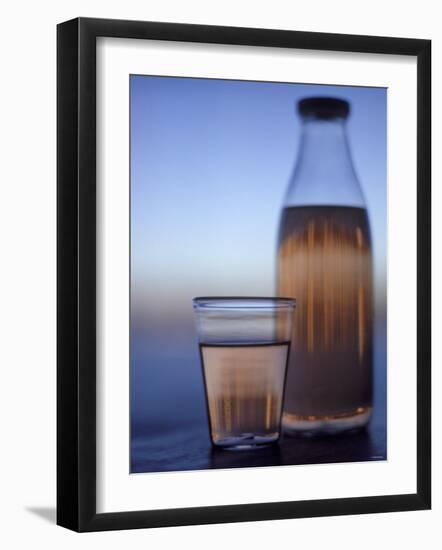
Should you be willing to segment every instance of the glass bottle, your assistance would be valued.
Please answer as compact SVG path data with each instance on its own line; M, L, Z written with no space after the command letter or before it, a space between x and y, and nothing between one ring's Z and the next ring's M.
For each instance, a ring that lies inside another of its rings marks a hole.
M286 433L312 435L340 432L364 427L370 419L372 407L373 300L372 257L369 222L363 195L352 161L346 131L346 120L350 111L349 102L337 98L316 97L302 99L298 104L298 111L302 121L302 136L296 165L288 188L280 221L278 241L278 295L297 298L297 316L292 335L293 349L288 370L284 403L283 424Z

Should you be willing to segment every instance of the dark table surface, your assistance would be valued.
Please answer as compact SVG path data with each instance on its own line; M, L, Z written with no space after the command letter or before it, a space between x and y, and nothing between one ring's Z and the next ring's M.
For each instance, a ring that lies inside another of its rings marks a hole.
M374 421L368 430L354 434L316 438L293 438L283 437L279 444L251 451L227 451L212 448L209 441L207 430L204 426L189 426L187 431L181 430L177 433L170 432L155 436L147 440L138 440L133 448L132 465L132 473L145 472L196 470L218 468L248 467L349 462L386 459L385 430Z

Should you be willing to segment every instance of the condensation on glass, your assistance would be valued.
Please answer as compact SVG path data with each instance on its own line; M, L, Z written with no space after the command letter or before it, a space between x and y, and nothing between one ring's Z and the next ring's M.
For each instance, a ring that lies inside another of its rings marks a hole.
M292 329L292 316L295 303L293 299L269 298L208 298L193 299L193 301L206 394L211 441L215 446L231 449L249 449L277 442L279 438L283 398Z
M302 133L297 161L286 195L279 228L277 267L277 294L297 298L297 313L292 338L293 347L289 362L283 414L283 427L288 433L310 435L339 432L363 427L369 422L372 408L373 313L372 253L369 223L364 198L352 161L346 130L346 120L350 111L349 102L336 98L317 97L302 99L297 106L302 122Z

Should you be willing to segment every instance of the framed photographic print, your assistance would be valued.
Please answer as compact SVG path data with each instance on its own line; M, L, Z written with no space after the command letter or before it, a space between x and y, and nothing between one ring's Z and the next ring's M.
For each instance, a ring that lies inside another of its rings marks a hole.
M430 41L424 40L259 29L79 18L58 25L58 426L57 523L77 531L90 531L428 509L431 501L430 346Z

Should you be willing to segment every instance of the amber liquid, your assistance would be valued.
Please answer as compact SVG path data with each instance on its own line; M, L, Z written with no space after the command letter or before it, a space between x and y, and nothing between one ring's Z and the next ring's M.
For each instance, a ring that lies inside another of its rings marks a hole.
M215 445L227 447L234 446L253 446L275 442L279 437L283 395L289 347L289 343L285 342L279 343L245 344L200 344L200 350L205 382L212 441Z
M365 425L369 420L372 404L372 335L373 331L372 282L372 258L368 219L365 209L353 207L314 206L285 208L282 216L279 237L278 260L278 295L297 298L296 315L292 337L292 350L289 362L284 404L283 426L294 433L336 432Z

